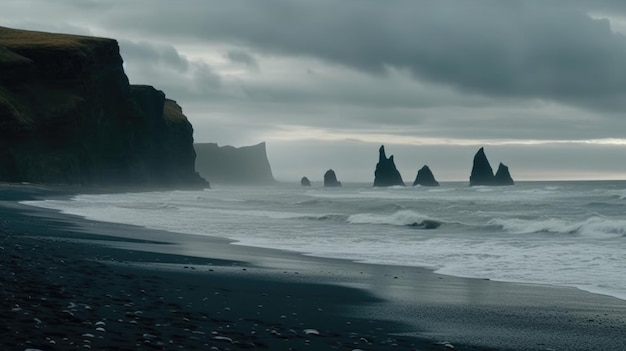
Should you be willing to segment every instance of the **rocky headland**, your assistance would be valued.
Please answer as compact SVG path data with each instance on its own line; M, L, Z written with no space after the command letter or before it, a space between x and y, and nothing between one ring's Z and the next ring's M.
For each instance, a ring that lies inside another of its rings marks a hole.
M167 98L163 92L151 86L130 85L123 68L118 43L112 39L19 30L0 27L0 181L58 184L188 187L205 187L209 184L196 173L192 126L176 102Z
M403 186L405 185L398 170L397 169L394 160L394 156L392 155L388 158L386 157L384 145L379 148L379 159L375 171L375 178L373 186L376 187L383 187L394 186L398 185Z
M195 162L195 166L201 176L207 179L214 184L239 184L237 185L271 184L276 183L272 173L271 167L267 156L265 141L256 145L239 147L227 146L220 146L216 143L197 143L194 145L197 156Z
M514 185L514 182L509 172L508 167L501 163L500 164L497 173L494 175L493 171L485 154L484 149L482 146L474 156L473 165L470 177L470 186L495 186Z

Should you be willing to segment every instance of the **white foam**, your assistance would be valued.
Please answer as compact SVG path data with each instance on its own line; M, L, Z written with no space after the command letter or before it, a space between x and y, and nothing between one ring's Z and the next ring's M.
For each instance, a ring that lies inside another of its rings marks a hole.
M388 215L380 214L365 213L352 215L348 217L348 222L354 224L381 224L403 226L410 225L416 223L421 223L425 220L429 219L427 216L410 210L401 210Z
M540 233L575 234L601 239L608 238L623 237L626 233L626 220L620 219L612 219L596 217L590 217L585 220L577 222L575 221L552 218L541 220L527 220L514 218L504 219L497 218L488 222L489 225L497 226L506 231L516 234Z
M626 269L626 216L615 203L622 204L610 186L561 183L557 186L531 185L490 188L472 188L463 183L448 190L406 187L394 189L380 188L304 189L298 188L223 188L199 192L158 192L133 194L79 195L70 200L50 200L24 203L55 209L96 220L132 224L182 233L229 237L244 245L290 250L318 256L340 258L372 263L430 267L444 274L497 280L570 286L623 298L626 294L626 285L622 276ZM405 226L433 219L446 225L431 231L412 230ZM596 204L590 213L589 203Z

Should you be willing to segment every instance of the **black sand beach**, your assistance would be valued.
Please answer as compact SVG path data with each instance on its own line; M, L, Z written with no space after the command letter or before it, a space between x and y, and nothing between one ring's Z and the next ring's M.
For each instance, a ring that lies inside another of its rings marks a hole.
M232 350L247 349L294 350L626 350L626 301L567 288L495 282L438 275L426 269L354 263L340 260L316 258L293 253L233 245L225 239L184 235L116 224L93 222L51 211L20 205L17 201L70 195L73 190L0 184L0 350L76 350Z

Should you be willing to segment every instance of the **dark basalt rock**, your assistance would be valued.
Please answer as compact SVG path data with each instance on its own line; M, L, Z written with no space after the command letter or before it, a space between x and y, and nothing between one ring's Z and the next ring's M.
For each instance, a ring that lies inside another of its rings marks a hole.
M330 169L324 173L324 187L342 187L341 182L338 181L335 173L334 170Z
M413 186L419 185L422 186L439 186L440 184L436 181L434 176L432 172L428 166L424 165L418 172L415 180L413 184Z
M486 156L484 152L484 148L481 147L475 155L473 161L473 165L470 177L470 186L488 185L492 185L494 176L493 171Z
M374 187L383 187L394 186L398 185L405 186L400 174L396 167L394 160L393 155L388 158L386 157L385 152L384 146L379 147L379 160L376 166L375 173Z
M251 185L266 184L273 184L277 182L274 179L266 151L266 144L262 142L256 145L245 146L237 148L232 146L219 146L215 143L198 143L194 145L197 156L195 165L200 175L209 180L214 184L247 184Z
M500 164L497 175L494 175L491 167L482 147L481 147L474 157L473 165L470 177L470 186L492 186L513 185L514 183L509 173L508 168L501 163Z
M109 39L18 30L0 27L0 181L63 184L140 186L159 187L207 187L208 183L195 172L195 153L193 147L193 128L175 101L167 99L163 92L152 87L130 85L124 71L117 41Z
M497 171L494 177L494 180L497 185L514 185L514 182L509 172L509 170L507 166L502 163L500 163Z
M310 180L306 177L302 177L301 182L300 181L301 186L303 186L307 187L311 186L311 184Z

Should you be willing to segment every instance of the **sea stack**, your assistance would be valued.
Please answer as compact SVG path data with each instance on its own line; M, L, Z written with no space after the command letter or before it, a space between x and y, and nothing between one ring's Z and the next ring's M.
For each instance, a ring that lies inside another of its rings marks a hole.
M301 186L308 187L312 186L311 185L311 183L309 179L305 176L304 178L303 176L300 182Z
M507 166L502 163L500 163L497 171L494 177L494 181L498 184L495 185L514 185L514 182L509 172L509 170Z
M473 165L470 177L470 186L492 186L513 185L514 183L507 166L501 163L495 176L491 167L482 147L481 147L474 156Z
M392 154L388 159L386 156L384 146L383 144L379 149L379 160L376 166L375 173L374 187L383 187L394 186L398 185L405 186L400 174L396 167L394 160L394 156Z
M334 170L330 169L324 174L324 187L342 187L341 182L338 181L335 173Z
M413 186L419 185L422 186L439 186L440 184L436 181L434 176L432 172L428 166L424 165L418 172L415 180L413 184Z

